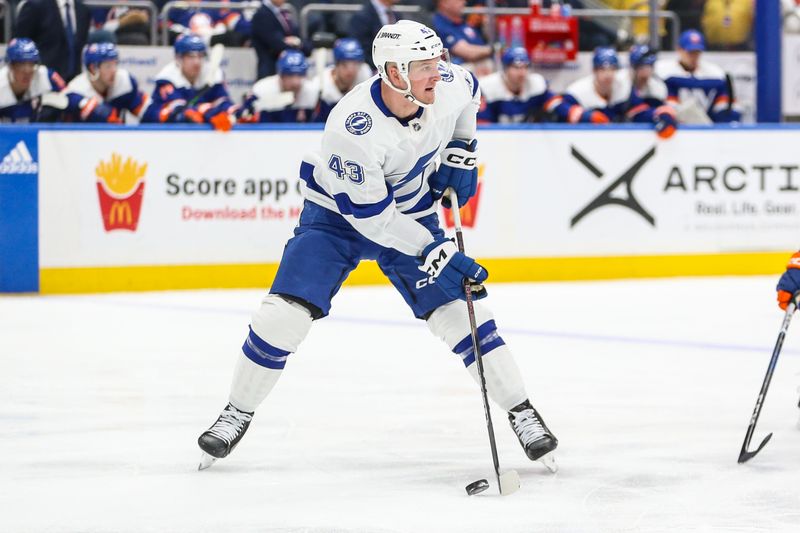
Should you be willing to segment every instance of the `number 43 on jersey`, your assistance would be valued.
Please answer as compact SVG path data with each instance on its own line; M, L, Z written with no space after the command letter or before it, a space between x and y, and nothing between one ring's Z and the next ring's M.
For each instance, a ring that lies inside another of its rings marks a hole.
M357 163L349 160L342 161L341 157L337 154L333 154L328 163L329 168L334 172L339 179L344 179L345 177L355 184L362 184L364 181L364 174L363 167Z

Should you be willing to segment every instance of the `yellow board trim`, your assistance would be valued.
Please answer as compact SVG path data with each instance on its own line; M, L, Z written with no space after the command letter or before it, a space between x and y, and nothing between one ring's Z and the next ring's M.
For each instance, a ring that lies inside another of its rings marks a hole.
M791 251L785 252L647 256L515 258L487 259L480 261L490 273L490 282L512 282L590 280L687 276L750 275L778 274L783 271ZM265 288L270 285L277 271L277 263L263 264L199 265L54 268L43 268L40 272L40 293L45 294L83 293L218 288ZM374 261L361 263L348 279L346 285L377 285L389 283Z

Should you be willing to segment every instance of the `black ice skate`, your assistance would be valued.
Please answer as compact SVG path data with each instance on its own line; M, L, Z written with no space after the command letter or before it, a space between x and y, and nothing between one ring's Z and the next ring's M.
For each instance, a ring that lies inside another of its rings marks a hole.
M198 443L203 452L198 469L203 470L211 466L217 459L226 457L235 447L246 432L254 413L248 413L237 409L229 403L214 424L198 438Z
M557 448L558 440L547 427L539 414L532 406L528 400L526 401L513 408L509 413L509 420L512 428L516 434L528 458L534 461L540 461L552 472L558 471L553 452Z

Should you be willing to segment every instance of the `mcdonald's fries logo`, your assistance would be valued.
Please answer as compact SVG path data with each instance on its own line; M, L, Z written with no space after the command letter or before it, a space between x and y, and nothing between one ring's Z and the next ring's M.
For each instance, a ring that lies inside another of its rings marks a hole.
M478 169L478 182L476 194L463 206L460 209L462 227L475 227L482 188L483 186L483 177L485 168L485 164L479 164ZM451 209L445 209L444 214L445 224L447 228L454 228L454 223L453 215Z
M144 177L147 169L147 163L141 164L129 156L124 162L122 156L113 152L109 161L100 161L95 169L97 179L97 189L105 232L120 230L136 231L138 224L142 202L145 183Z

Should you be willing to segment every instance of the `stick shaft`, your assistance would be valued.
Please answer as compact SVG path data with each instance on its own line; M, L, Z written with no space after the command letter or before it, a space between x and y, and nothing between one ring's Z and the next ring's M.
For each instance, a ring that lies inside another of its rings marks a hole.
M479 378L489 439L495 473L500 488L500 479L499 462L495 437L488 398L484 369L477 331L476 319L469 280L465 279L464 286L473 347ZM460 215L457 198L455 191L448 189L451 203L451 210L453 214L457 245L460 252L464 253L464 246Z
M796 301L792 299L787 306L786 312L776 342L755 406L753 413L750 420L740 454L739 462L749 459L753 454L749 455L748 449L767 393L770 385L781 349L793 315L797 307ZM765 440L755 453L765 444Z

